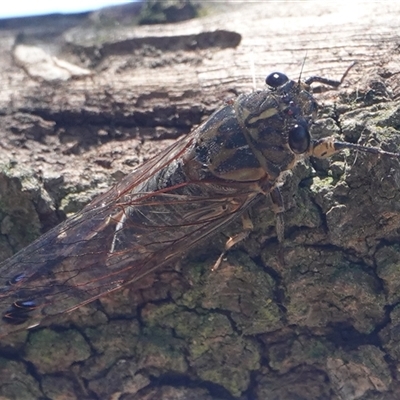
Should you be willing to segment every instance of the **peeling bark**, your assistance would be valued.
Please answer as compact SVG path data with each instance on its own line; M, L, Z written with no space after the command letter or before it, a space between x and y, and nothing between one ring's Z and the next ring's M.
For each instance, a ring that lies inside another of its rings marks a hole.
M255 229L248 240L234 248L216 271L210 271L228 236L241 229L238 223L173 266L61 319L54 325L8 337L0 342L0 398L9 399L308 399L390 399L399 398L400 284L400 176L399 161L370 154L340 154L327 161L311 161L299 164L283 186L285 202L285 243L279 247L275 236L274 217L267 199L251 211ZM138 165L196 126L224 101L252 88L250 63L254 60L258 87L268 72L279 69L296 78L307 50L303 75L327 75L337 79L354 59L359 62L338 91L320 89L321 119L312 132L316 137L336 133L345 140L379 146L393 152L400 148L400 87L398 37L399 3L360 3L352 10L339 3L308 2L288 3L225 4L224 14L215 9L206 17L174 25L93 29L88 21L67 30L53 26L52 35L16 27L1 30L2 42L0 109L1 160L0 181L0 257L7 258L92 199ZM63 81L36 77L16 62L13 52L19 43L37 47L93 74Z

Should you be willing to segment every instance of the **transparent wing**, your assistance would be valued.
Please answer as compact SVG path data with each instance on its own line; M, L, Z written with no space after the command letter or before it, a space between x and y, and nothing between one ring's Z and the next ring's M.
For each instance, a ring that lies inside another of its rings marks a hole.
M77 214L41 237L35 242L0 265L0 310L3 318L0 322L0 337L15 331L39 324L50 317L73 310L140 278L158 268L171 262L203 239L227 224L252 203L260 193L244 186L236 188L217 186L211 182L183 180L179 183L159 185L160 178L167 182L171 175L179 173L178 162L192 144L192 135L172 145L167 150L141 166L106 193L98 197Z

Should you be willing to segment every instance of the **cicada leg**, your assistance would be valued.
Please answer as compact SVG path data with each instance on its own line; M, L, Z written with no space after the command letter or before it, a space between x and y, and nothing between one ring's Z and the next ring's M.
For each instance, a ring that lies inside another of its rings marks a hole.
M283 214L285 210L283 199L280 191L278 187L274 187L270 193L270 197L272 201L273 207L273 211L276 217L276 228L277 237L280 244L284 241L284 223Z
M230 249L238 243L247 238L251 231L253 230L254 226L249 215L247 211L241 216L242 222L243 230L239 233L232 237L227 240L224 250L219 257L212 268L212 271L214 271L218 268L226 254Z
M227 240L224 250L218 258L211 270L215 271L218 268L226 254L230 249L238 243L247 238L250 233L254 228L254 226L249 215L247 211L241 216L242 222L243 230L239 233L232 237ZM283 214L285 210L282 196L278 187L274 187L269 193L272 201L273 207L273 211L276 215L276 231L279 243L283 243L284 239L284 225Z
M283 216L285 209L283 199L280 191L278 187L275 187L271 190L270 195L273 206L273 210L275 214L276 218L276 223L275 227L279 245L278 256L278 261L282 269L285 265L284 258L284 245L283 247L284 239L284 221Z

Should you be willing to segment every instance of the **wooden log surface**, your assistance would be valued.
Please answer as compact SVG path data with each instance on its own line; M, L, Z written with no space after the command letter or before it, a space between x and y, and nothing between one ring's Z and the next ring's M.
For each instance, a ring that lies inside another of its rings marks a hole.
M217 271L210 270L229 235L240 230L239 224L190 254L180 265L158 271L157 275L62 318L53 325L0 340L0 399L394 399L399 397L399 288L400 176L398 160L372 155L342 154L327 162L307 161L296 168L283 187L286 207L284 251L276 243L274 217L267 200L252 211L255 228L249 239L232 251ZM41 24L1 25L0 94L0 254L4 260L80 208L135 167L205 120L214 110L240 93L253 91L253 74L257 87L262 87L267 73L280 70L292 77L318 75L339 79L352 61L358 61L339 90L317 90L321 121L312 133L319 135L336 134L349 141L381 146L389 151L400 151L399 114L400 73L399 28L400 3L396 2L227 2L209 7L207 16L177 24L134 27L123 25L102 25L93 17L70 26L52 18Z

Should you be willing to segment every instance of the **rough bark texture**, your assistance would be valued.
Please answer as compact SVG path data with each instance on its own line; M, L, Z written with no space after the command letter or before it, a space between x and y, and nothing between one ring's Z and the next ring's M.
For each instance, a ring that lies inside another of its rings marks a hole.
M79 310L52 326L8 337L0 342L0 399L304 399L394 399L400 397L400 304L400 161L379 156L346 153L324 162L312 160L298 165L284 185L286 239L282 249L276 242L273 213L267 200L251 211L255 228L249 239L235 248L216 271L210 271L229 234L240 230L239 224L189 255L179 265L159 271L156 276ZM267 73L277 69L296 79L306 54L303 76L318 75L339 78L352 61L358 61L341 88L315 94L323 108L313 135L340 134L344 140L375 145L394 152L400 150L400 75L399 26L400 4L396 2L369 3L289 2L221 5L203 18L177 24L143 27L105 25L102 19L83 20L71 27L60 19L23 27L4 24L1 32L0 151L0 254L4 260L121 178L136 166L200 123L225 100L252 89L251 66L254 62L257 86L261 86ZM66 60L81 68L73 71L58 60ZM36 49L40 48L59 59L50 58Z

